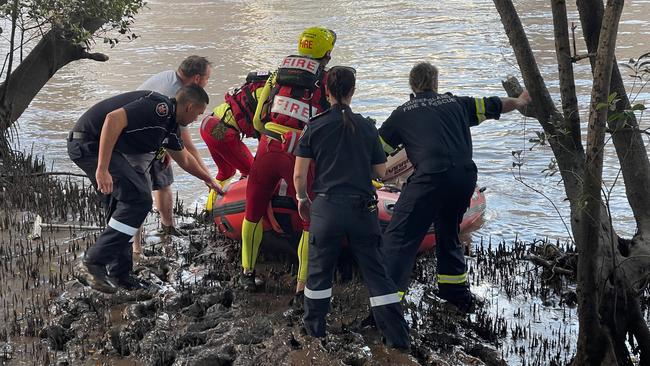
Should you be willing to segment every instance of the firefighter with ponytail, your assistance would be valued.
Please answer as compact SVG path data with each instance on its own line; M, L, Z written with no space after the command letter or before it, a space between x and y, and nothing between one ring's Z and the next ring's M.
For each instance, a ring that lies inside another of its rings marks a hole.
M335 66L328 71L327 96L332 106L329 110L313 119L303 132L297 147L294 177L300 216L310 224L308 276L304 292L304 326L308 335L324 338L326 331L326 316L329 309L334 271L345 238L354 258L360 269L370 297L370 303L375 322L382 333L388 346L408 350L409 346L408 327L403 317L397 288L385 271L380 253L381 232L379 224L376 195L371 179L384 177L386 158L373 122L351 111L350 104L355 88L355 71L350 67ZM307 192L307 179L312 162L314 163L313 204Z
M246 194L246 210L242 228L242 260L243 274L240 278L240 284L246 289L255 290L255 265L262 239L263 231L262 219L268 208L273 194L277 191L281 195L293 197L295 193L292 177L295 158L293 152L302 130L309 120L329 107L324 91L326 76L325 67L331 58L330 54L336 41L336 34L331 30L321 27L311 27L302 32L298 41L298 55L286 56L268 80L259 98L265 103L258 103L253 120L254 126L261 136L258 150L249 175ZM298 248L299 266L296 293L301 294L306 278L306 262L308 250L308 221L303 221L303 231Z

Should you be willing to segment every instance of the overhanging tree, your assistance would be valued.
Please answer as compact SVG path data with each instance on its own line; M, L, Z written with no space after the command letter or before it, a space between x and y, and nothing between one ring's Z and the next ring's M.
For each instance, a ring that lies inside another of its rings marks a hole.
M565 0L551 0L562 105L560 111L555 105L546 86L515 8L511 0L494 0L522 74L523 80L533 99L533 114L543 128L546 138L555 156L570 206L572 231L579 253L577 280L578 292L579 333L575 365L632 365L629 349L639 352L642 366L650 364L650 332L640 310L639 295L645 290L650 271L650 166L641 130L633 112L638 106L631 106L614 55L618 25L623 7L623 0L608 0L606 8L600 0L576 0L587 50L586 56L571 55ZM637 231L632 238L621 238L616 232L603 197L605 190L602 179L604 140L608 132L616 152L625 184L626 194L635 218ZM589 57L593 75L593 83L587 128L586 149L581 138L581 125L573 74L573 63ZM517 88L511 88L508 94L517 94Z
M90 59L98 61L106 61L109 57L101 53L91 53L90 48L98 38L114 46L120 39L115 36L109 36L113 30L120 36L131 38L137 37L129 30L135 16L145 3L141 0L0 0L0 16L11 28L7 38L2 39L2 48L7 51L1 74L5 78L0 85L0 162L8 151L7 133L12 125L17 120L40 90L59 69L71 62L82 59Z

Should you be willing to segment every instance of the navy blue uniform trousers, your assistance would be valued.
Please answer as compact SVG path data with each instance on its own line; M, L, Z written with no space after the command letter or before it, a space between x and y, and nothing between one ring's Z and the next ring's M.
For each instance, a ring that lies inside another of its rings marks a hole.
M110 195L106 195L106 228L86 253L84 260L86 264L103 265L108 267L109 275L122 278L128 275L132 269L132 244L134 235L145 219L152 206L152 200L148 180L144 173L138 171L130 165L124 156L118 152L113 152L109 166L109 171L113 180L113 191ZM71 140L68 144L68 153L73 162L85 172L97 189L95 174L98 162L98 142L93 141Z
M398 199L390 222L384 234L382 248L382 253L386 259L388 276L396 283L399 291L406 292L419 246L433 223L435 229L438 283L441 291L445 292L445 298L454 297L467 297L469 294L464 253L459 237L459 225L469 205L477 180L477 169L473 162L458 166L453 166L443 172L431 174L421 174L416 171L408 180Z
M399 348L407 348L410 344L407 325L403 317L396 285L387 277L379 249L381 238L379 223L376 208L372 213L368 208L369 198L346 195L317 195L312 205L311 212L308 277L305 289L304 313L304 323L307 334L318 337L325 337L326 325L326 316L329 310L334 270L342 248L343 239L346 238L351 252L360 269L369 293L372 312L378 327L386 339L386 345Z

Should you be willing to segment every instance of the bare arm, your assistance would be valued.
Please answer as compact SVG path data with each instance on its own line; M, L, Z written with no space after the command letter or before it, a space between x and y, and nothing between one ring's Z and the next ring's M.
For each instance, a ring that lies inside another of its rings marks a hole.
M312 159L308 158L296 157L296 161L294 167L294 174L293 179L296 192L296 198L298 202L298 211L301 218L306 221L310 220L310 210L311 202L307 193L307 178L309 169Z
M294 167L294 174L293 179L297 198L308 198L307 189L307 177L309 169L310 164L312 159L299 157L296 157L296 161Z
M524 90L517 98L505 97L500 97L502 104L502 109L501 113L507 113L512 111L516 109L523 114L524 109L532 100L527 90Z
M372 171L373 175L372 178L375 179L383 179L386 173L386 166L385 162L380 164L372 165Z
M207 172L203 170L203 169L196 160L186 149L178 151L172 150L167 150L170 155L182 169L194 176L203 181L212 189L216 190L218 193L223 194L223 192L218 184L214 178Z
M210 171L204 163L196 147L193 142L191 134L188 128L181 128L181 137L183 141L185 147L189 153L193 156L195 160L202 169L209 175L211 175Z
M110 112L106 117L101 132L99 142L99 149L98 164L96 170L96 179L99 192L106 194L110 194L113 189L112 177L109 172L109 168L112 154L116 143L120 135L128 123L126 111L122 108Z

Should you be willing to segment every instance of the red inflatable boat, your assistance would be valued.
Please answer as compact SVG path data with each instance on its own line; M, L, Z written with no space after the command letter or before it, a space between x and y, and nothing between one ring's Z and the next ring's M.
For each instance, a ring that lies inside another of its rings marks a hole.
M230 184L226 187L224 196L219 196L213 204L212 212L214 216L214 220L219 230L231 239L241 240L241 230L245 209L245 197L247 178ZM271 230L283 236L290 236L301 231L300 219L297 213L295 200L291 197L276 195L271 202L272 214L268 212L264 219L264 227L266 231ZM400 194L398 189L382 188L377 191L379 216L381 226L384 230L391 218L393 208ZM485 209L485 197L481 190L477 187L472 197L469 208L465 214L460 226L461 231L465 230L477 221L482 215ZM425 251L435 247L435 235L433 225L425 237L419 250Z

